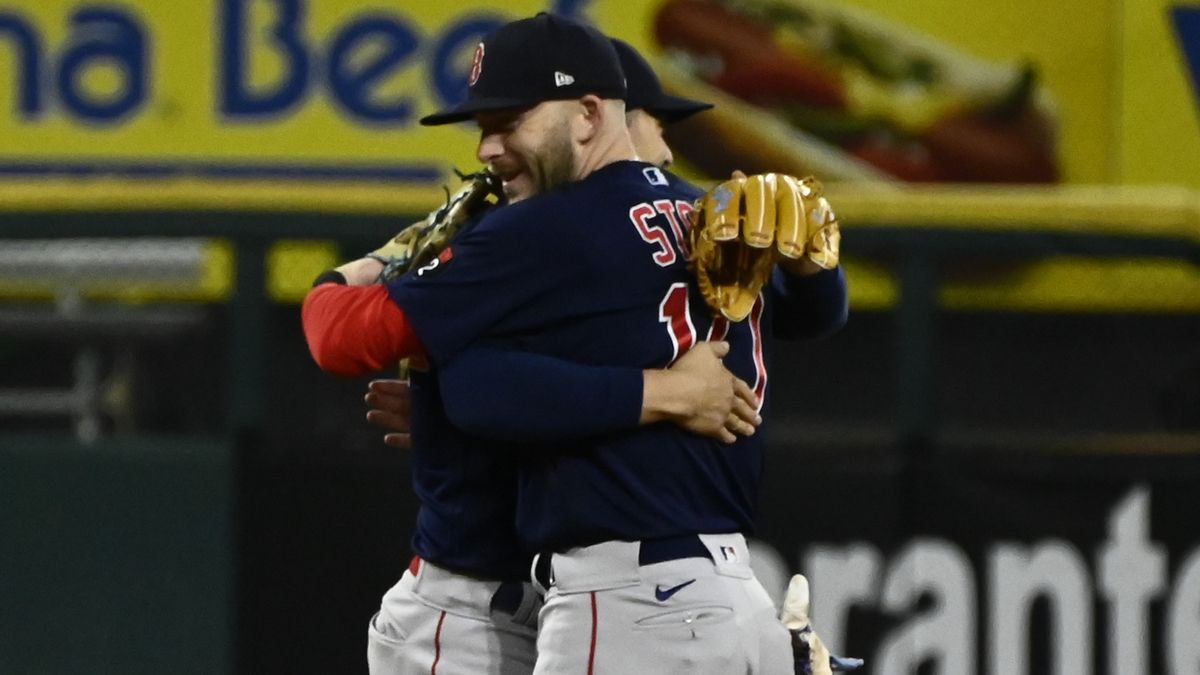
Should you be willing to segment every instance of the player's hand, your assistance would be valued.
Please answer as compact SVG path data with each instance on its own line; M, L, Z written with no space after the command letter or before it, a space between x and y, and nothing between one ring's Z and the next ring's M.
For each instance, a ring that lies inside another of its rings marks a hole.
M752 435L762 420L757 412L758 400L750 386L727 369L720 360L729 353L730 345L726 342L699 342L670 367L669 371L703 377L704 388L698 391L693 401L694 408L689 419L684 421L684 426L703 435L715 436L728 443L736 441L735 434Z
M409 408L410 395L408 382L403 380L375 380L369 383L369 388L364 400L370 408L367 414L367 421L389 431L384 436L385 444L400 448L411 448Z
M679 359L666 371L647 371L647 387L643 410L643 422L667 419L695 433L731 443L737 440L737 434L752 435L762 418L757 414L758 402L753 390L724 367L720 360L729 352L728 342L700 342Z

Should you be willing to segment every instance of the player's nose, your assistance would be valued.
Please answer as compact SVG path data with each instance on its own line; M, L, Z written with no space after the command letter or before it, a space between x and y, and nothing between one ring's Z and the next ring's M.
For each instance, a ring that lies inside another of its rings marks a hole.
M504 154L504 148L499 134L483 134L481 136L477 152L477 158L484 164L489 164L494 160Z

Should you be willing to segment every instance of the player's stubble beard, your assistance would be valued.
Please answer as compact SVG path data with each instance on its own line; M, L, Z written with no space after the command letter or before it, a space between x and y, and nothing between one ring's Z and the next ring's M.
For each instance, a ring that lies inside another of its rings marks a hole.
M576 179L577 160L569 133L566 123L554 126L541 151L532 155L529 169L532 175L535 194L547 192Z
M509 145L505 155L491 162L492 169L502 176L512 176L511 183L506 182L504 189L511 204L554 189L564 184L578 179L577 172L579 164L570 135L570 125L566 116L561 114L555 121L546 126L543 137L535 144Z

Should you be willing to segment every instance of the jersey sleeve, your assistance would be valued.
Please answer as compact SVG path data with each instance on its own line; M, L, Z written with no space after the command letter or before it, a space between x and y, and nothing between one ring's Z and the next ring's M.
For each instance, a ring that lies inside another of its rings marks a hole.
M847 322L849 309L847 280L841 266L804 276L790 274L777 266L773 271L770 286L775 304L771 329L774 337L786 340L814 339L829 335L841 328Z
M531 306L574 276L570 256L563 256L563 248L573 242L563 242L562 221L551 211L525 208L531 200L492 211L473 227L460 235L429 264L389 281L385 285L392 298L402 309L436 364L445 364L468 345L484 337L538 330L556 319L552 316L531 311Z
M402 311L393 301L382 286L351 286L335 283L322 283L308 293L302 306L302 320L305 336L314 359L323 370L339 377L356 378L396 365L401 359L424 355L425 351Z
M471 347L440 368L439 378L446 412L457 427L473 435L497 440L530 443L561 441L593 435L636 429L640 423L643 391L642 369L630 367L585 366L542 355L488 347Z

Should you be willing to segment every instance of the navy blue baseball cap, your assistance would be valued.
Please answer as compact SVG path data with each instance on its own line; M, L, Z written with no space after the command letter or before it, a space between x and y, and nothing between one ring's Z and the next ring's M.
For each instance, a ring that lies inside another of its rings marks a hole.
M624 99L627 92L625 79L616 50L608 38L595 28L554 14L541 13L534 17L510 22L485 37L476 49L469 79L468 95L466 101L420 119L421 125L432 126L465 121L482 112L529 107L546 101L575 99L591 94L608 99Z
M626 77L628 93L626 99L628 110L642 109L665 123L676 122L694 114L712 108L713 104L670 95L665 92L658 77L644 57L635 49L627 43L617 38L610 38L620 58L620 64Z

